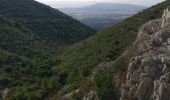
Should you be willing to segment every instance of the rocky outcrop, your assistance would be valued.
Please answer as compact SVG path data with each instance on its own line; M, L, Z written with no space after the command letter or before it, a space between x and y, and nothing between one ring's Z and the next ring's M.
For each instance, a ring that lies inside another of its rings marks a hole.
M128 70L127 69L126 81L125 86L124 86L122 91L121 92L121 96L120 100L170 100L170 12L168 7L164 12L164 13L161 19L154 20L149 22L142 26L142 27L139 32L138 36L134 44L134 47L139 49L137 50L141 51L135 57L131 58L131 59Z
M80 89L78 89L76 90L66 94L65 95L61 97L61 100L72 100L72 96L75 94L79 93Z
M87 93L83 94L82 99L83 100L99 100L97 94L95 90L91 90ZM81 94L81 90L79 89L76 90L66 94L59 99L62 100L73 100L74 98L72 97L76 96L76 95L81 97L80 92Z
M97 95L96 91L91 90L89 93L84 96L82 100L99 100L97 96Z
M168 26L166 25L170 24L170 7L169 7L165 10L164 11L164 12L162 16L162 23L161 27Z
M10 88L5 88L4 90L0 90L0 100L1 100L1 98L4 100L7 95L8 95L9 89Z

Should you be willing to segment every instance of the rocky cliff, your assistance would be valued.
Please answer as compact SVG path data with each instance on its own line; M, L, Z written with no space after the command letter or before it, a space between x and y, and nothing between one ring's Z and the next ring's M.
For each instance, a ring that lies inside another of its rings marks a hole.
M138 36L136 40L133 45L135 49L136 48L137 48L139 52L135 57L131 58L131 59L128 70L127 71L126 78L126 82L121 92L121 96L120 100L170 100L170 8L167 8L164 12L164 13L161 19L154 20L147 23L143 25L138 34Z

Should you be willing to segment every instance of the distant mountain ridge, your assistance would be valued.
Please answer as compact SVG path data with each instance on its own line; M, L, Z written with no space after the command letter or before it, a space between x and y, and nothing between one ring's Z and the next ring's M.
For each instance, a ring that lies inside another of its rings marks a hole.
M95 4L90 6L79 8L66 8L58 9L62 11L85 24L99 30L100 28L100 30L112 25L113 24L118 22L124 19L133 15L138 12L143 10L146 7L135 5L127 4L109 3L97 3Z
M127 4L113 3L96 3L96 4L89 6L78 8L62 8L58 9L66 13L74 12L85 11L94 11L98 10L96 11L101 10L129 10L130 12L130 10L134 11L137 10L141 10L147 7L137 5Z
M92 9L97 10L103 10L114 9L117 10L115 9L120 10L136 10L137 8L137 10L141 9L141 10L145 8L144 6L134 5L130 4L126 4L114 3L97 3L93 5L90 5L92 6L81 8L84 9L89 9L94 10Z

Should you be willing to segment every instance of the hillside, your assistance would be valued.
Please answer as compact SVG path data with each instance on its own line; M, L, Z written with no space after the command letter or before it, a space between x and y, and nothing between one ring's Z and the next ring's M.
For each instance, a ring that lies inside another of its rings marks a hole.
M50 60L46 61L48 62L47 64L45 60L44 62L38 62L35 60L13 54L12 53L1 50L0 51L0 99L3 100L29 100L27 99L34 100L40 100L52 91L59 88L60 85L57 78L53 77L53 73L52 73Z
M118 22L122 21L122 20L135 14L145 8L146 7L135 5L126 4L108 3L95 3L97 4L93 4L93 5L80 8L62 8L58 9L64 12L76 19L89 26L98 30L101 30Z
M86 77L92 74L97 65L104 63L114 61L116 58L116 62L113 65L114 71L119 72L117 71L122 71L126 70L127 66L127 64L130 58L135 52L130 52L133 54L126 54L122 56L122 54L133 42L136 38L138 33L139 28L145 23L148 21L156 19L161 17L164 9L165 9L170 5L170 1L166 1L162 3L161 3L150 8L146 9L139 13L115 25L100 32L93 36L70 47L65 50L61 56L61 63L54 68L54 71L62 70L66 73L68 74L66 78L67 81L72 90L79 88L82 84L83 89L89 88L84 86L91 84L89 80L86 85L85 83L81 84L78 83L82 81L82 79L88 81L83 77ZM105 71L103 71L97 75L96 82L97 93L100 98L104 98L108 97L109 98L111 96L109 91L113 91L110 84L112 84L111 80L109 76L109 72ZM70 87L68 90L60 90L63 91L70 91ZM89 90L84 93L88 93L92 91ZM82 95L78 95L78 98L81 98ZM58 97L59 93L53 97ZM113 72L111 75L114 74ZM101 90L104 89L105 91Z
M164 9L170 5L170 1L169 0L142 11L133 16L122 21L90 37L93 33L95 31L59 11L37 2L33 0L1 0L0 3L0 24L0 39L2 40L0 44L0 99L7 100L83 100L95 99L104 100L117 100L121 96L125 96L121 94L122 86L121 88L122 83L125 83L126 71L131 58L136 56L137 50L133 48L132 43L137 39L138 31L142 25L148 21L156 19L161 17ZM162 34L155 35L149 30L150 35L155 37L157 44L153 48L162 45L166 48L166 44L162 44L159 40L163 40L166 35ZM54 53L59 49L77 41L81 41L71 46L66 48L62 52ZM130 74L134 76L136 75L134 69ZM163 37L163 39L156 39L159 35ZM145 39L152 40L144 37L146 34L141 34ZM160 52L168 53L166 49ZM155 66L159 68L157 61L155 61L156 65ZM161 94L158 90L155 94ZM145 53L141 52L138 54L141 55ZM154 29L152 25L150 29ZM162 32L166 34L170 32ZM137 75L141 76L144 74L139 74ZM127 94L130 91L126 90ZM146 40L141 42L147 42ZM156 23L156 25L160 23ZM161 32L159 31L155 33ZM131 80L133 84L133 80Z
M84 39L94 34L95 34L95 30L94 30L59 11L43 4L37 2L33 0L0 0L0 51L0 99L7 100L41 100L46 97L50 94L60 89L62 84L60 77L53 73L52 68L53 66L58 64L59 60L55 58L49 58L50 56L61 52L62 48L63 48L76 42Z
M23 37L22 39L14 40L13 33L12 35L10 31L9 29L8 37L4 36L6 40L11 39L10 44L6 41L5 46L14 45L12 46L16 47L15 49L2 47L2 49L12 49L9 51L14 51L18 52L24 48L24 50L29 51L31 50L28 49L32 48L34 51L41 52L41 53L45 51L53 52L60 48L65 46L66 45L76 42L85 38L95 33L96 32L92 29L84 25L68 16L61 12L57 10L43 4L37 2L33 0L1 0L0 3L0 13L1 17L5 17L7 21L8 20L10 20L13 28L11 31L19 31L19 34L16 34L17 38ZM18 41L18 44L14 43ZM18 53L16 54L21 54L22 56L22 53ZM20 45L19 49L17 47ZM1 34L1 36L3 35L5 34ZM21 47L22 44L23 47ZM7 26L2 26L5 27ZM32 54L31 52L29 53Z
M37 53L36 52L33 47L32 47L34 43L34 41L32 41L32 35L34 35L30 33L25 31L23 27L18 25L18 23L17 23L12 20L2 17L0 19L0 34L1 32L0 37L1 39L0 48L7 51L22 55L29 57L33 56L31 54Z

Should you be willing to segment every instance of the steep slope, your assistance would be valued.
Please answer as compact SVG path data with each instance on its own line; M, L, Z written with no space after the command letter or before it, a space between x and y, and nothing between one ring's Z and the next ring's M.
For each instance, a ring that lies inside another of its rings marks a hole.
M33 0L0 0L0 41L1 39L0 46L0 99L3 98L3 100L41 100L54 92L59 90L62 85L62 79L54 73L53 74L52 67L61 61L55 58L48 59L49 55L54 55L54 52L60 53L57 51L64 47L78 41L83 39L95 33L94 30L84 25L61 12L48 6L44 5Z
M114 74L115 72L119 72L121 73L117 75L116 80L122 81L124 81L119 78L123 76L125 70L126 70L129 60L133 55L136 52L132 51L131 54L123 53L126 49L131 45L136 38L137 36L138 30L141 26L143 24L150 20L156 19L161 17L162 14L164 9L170 5L170 1L166 1L157 5L147 9L123 21L103 31L96 34L96 35L89 38L88 39L78 43L71 47L65 50L63 54L61 56L61 63L54 68L54 71L62 70L66 72L68 75L66 79L68 83L72 83L68 86L70 86L75 89L79 88L80 85L83 85L83 87L85 87L84 85L79 83L82 79L87 80L83 78L86 77L90 75L92 75L93 70L98 64L112 61L116 61L112 64L108 64L114 66L109 70L114 70ZM101 81L97 81L99 91L97 91L97 95L102 95L98 97L100 97L111 96L108 91L112 91L110 87L110 82L111 84L110 78L108 79L105 74L109 72L105 71L107 72L97 75L103 78L97 78ZM103 64L104 69L106 68L107 64ZM107 91L102 91L101 88L105 89ZM119 82L116 84L120 85ZM122 53L124 54L122 56L121 53Z
M0 48L4 50L18 54L28 56L26 57L30 57L33 55L30 55L35 53L37 52L33 50L36 49L32 47L34 43L34 41L32 41L33 37L33 34L30 33L25 31L23 27L18 25L18 23L17 23L12 20L2 17L0 19L0 40L1 38Z
M2 50L0 50L0 99L5 96L4 91L9 91L8 87L14 87L20 84L21 85L20 83L24 84L30 81L29 78L29 77L33 77L34 73L35 68L36 69L34 64L32 63L31 59L30 59L13 54L10 53ZM22 80L25 78L25 81Z
M53 74L51 68L52 66L50 62L46 63L45 61L40 63L34 60L24 57L13 54L12 53L1 50L0 51L0 99L3 100L41 100L45 97L50 93L55 90L56 90L60 87L60 83L58 82L58 78L53 76Z
M48 61L48 65L45 61L43 63L41 59L48 59L46 58L42 58L46 53L41 54L43 53L39 51L38 52L38 47L35 46L35 41L38 42L34 39L33 38L33 34L26 31L25 30L22 26L18 25L18 23L8 18L0 17L0 37L1 41L0 46L0 100L2 96L3 97L6 97L8 94L8 100L15 100L13 99L19 100L22 96L23 98L27 97L28 99L28 96L34 98L31 94L34 90L30 90L28 91L28 88L31 89L33 85L35 89L36 86L38 90L42 90L40 86L41 85L35 86L35 85L39 83L44 83L45 81L44 82L40 82L43 77L49 77L49 79L52 75L51 65L50 61ZM38 96L37 97L37 93L34 93L34 97L36 97L37 99L42 97L41 95L44 95L47 93L39 93L42 94ZM22 91L26 91L28 92L20 92Z
M169 49L170 41L170 15L169 17L170 12L170 8L167 8L164 12L164 13L161 19L154 20L147 23L141 28L137 38L134 44L134 47L137 48L140 53L133 57L130 62L126 77L127 77L125 86L122 92L122 95L121 100L169 100L170 96L170 91L169 87L170 81L170 72L169 68L170 58L169 59L170 53L170 47Z
M70 44L83 39L95 33L95 31L68 16L61 12L57 10L43 4L37 2L33 0L1 0L0 3L0 15L6 18L11 20L16 25L12 27L18 28L21 34L17 34L24 36L28 38L29 43L34 42L34 43L27 45L27 43L23 44L28 47L25 49L33 48L38 50L39 51L53 51L62 47L68 44ZM4 39L8 40L8 38L12 38L12 35L7 35L9 36ZM13 40L9 42L11 43L15 43L15 41ZM17 47L17 45L16 44L12 44L12 45ZM20 48L14 50L19 51ZM19 41L25 43L23 42L25 41L21 40ZM10 49L12 48L7 48Z
M137 35L139 27L144 23L150 20L155 19L160 17L162 12L163 12L163 9L168 6L170 2L168 1L162 3L145 10L111 27L104 30L89 38L85 40L75 44L75 45L70 47L65 50L61 56L61 63L55 68L60 67L67 68L71 70L73 68L81 70L82 69L86 70L89 75L89 69L90 71L92 67L93 68L98 64L102 63L103 62L110 61L116 59L126 48L128 46L134 41ZM79 72L79 74L84 74L80 72Z

